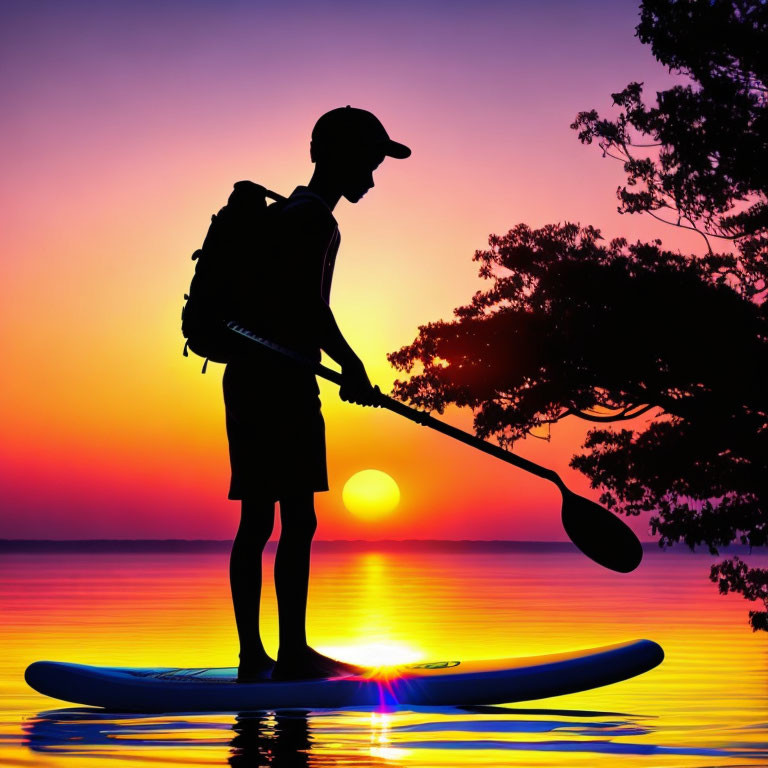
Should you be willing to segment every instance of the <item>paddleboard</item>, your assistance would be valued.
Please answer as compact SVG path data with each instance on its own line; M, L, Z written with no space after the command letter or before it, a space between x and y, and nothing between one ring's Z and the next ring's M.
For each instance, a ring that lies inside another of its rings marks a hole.
M435 706L497 704L543 698L586 690L622 681L645 672L660 664L664 657L662 647L649 640L638 640L597 648L550 655L483 661L448 660L369 669L363 674L321 679L236 683L236 668L142 668L108 667L39 660L28 667L25 674L26 682L38 692L57 699L124 712L212 712L294 708L312 709L357 706Z

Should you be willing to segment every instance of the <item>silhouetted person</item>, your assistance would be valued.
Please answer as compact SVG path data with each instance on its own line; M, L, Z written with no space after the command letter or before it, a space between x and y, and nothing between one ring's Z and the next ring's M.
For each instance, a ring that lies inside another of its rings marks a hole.
M240 644L239 680L288 679L331 676L360 669L329 658L308 647L305 626L311 543L316 527L314 493L328 490L324 427L318 386L313 373L271 351L258 348L227 364L223 384L232 477L228 498L241 500L241 519L230 559L230 580ZM308 186L299 186L278 209L275 218L274 247L266 276L273 299L266 336L319 362L322 349L341 366L343 382L340 388L340 399L363 405L375 405L377 390L372 387L362 362L342 336L329 305L332 273L341 238L332 211L342 197L355 204L374 186L372 173L386 157L407 158L411 149L392 141L378 119L368 112L347 106L325 113L314 126L309 154L316 167ZM275 560L275 580L279 620L279 650L276 665L266 653L260 637L261 554L273 530L275 503L279 502L282 528Z

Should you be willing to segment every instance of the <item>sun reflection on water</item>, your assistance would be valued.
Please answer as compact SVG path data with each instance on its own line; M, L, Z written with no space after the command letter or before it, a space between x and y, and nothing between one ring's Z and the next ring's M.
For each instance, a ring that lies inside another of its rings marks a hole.
M395 761L404 759L410 754L410 750L404 749L396 746L392 746L390 731L392 724L392 715L387 713L379 712L372 712L370 720L371 746L369 752L372 757L381 759L387 761Z
M413 663L422 660L424 655L415 649L404 644L393 642L375 642L367 643L363 641L347 645L337 645L331 646L323 645L320 649L323 653L347 662L364 666L383 671L391 667Z
M418 662L425 658L424 652L412 645L393 638L393 624L390 618L398 600L395 584L397 575L393 570L393 559L379 552L365 552L356 559L360 591L359 610L355 618L354 626L350 627L352 639L343 645L323 645L321 649L323 653L348 662L374 668L382 673L389 667Z

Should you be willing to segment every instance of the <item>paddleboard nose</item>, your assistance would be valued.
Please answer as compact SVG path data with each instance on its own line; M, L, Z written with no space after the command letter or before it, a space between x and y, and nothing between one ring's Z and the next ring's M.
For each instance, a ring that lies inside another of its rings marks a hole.
M53 662L43 661L36 661L29 665L25 670L24 677L27 684L36 691L43 693L40 687L42 681L46 676L46 671Z

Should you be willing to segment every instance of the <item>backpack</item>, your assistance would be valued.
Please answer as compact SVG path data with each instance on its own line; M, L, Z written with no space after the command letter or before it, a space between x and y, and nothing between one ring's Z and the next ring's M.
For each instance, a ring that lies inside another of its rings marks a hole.
M287 199L251 181L238 181L235 185L226 205L211 217L211 223L201 249L196 250L190 258L197 263L188 293L184 294L186 302L182 310L182 333L186 340L183 355L188 357L188 350L206 359L201 372L206 372L208 362L229 363L242 347L242 340L224 324L233 320L253 327L257 320L259 304L258 290L260 270L265 265L264 256L269 250L269 225L276 209ZM266 197L278 202L268 205Z

